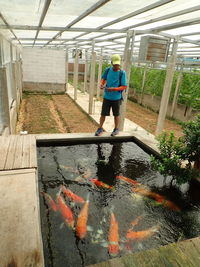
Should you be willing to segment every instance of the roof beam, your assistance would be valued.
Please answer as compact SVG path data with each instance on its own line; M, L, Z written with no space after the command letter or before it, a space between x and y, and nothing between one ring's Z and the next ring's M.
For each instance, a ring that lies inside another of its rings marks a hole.
M151 30L154 32L157 32L171 30L177 28L188 26L196 24L200 24L200 18L194 18L196 19L191 19L178 22L170 24L157 27L148 29Z
M198 32L194 32L182 34L178 35L182 37L186 36L199 35L200 35L200 34L199 30Z
M0 17L6 26L8 30L9 29L12 34L13 34L15 38L15 40L16 38L19 43L20 44L21 44L20 40L18 38L15 34L11 27L8 23L4 17L0 11Z
M170 2L175 1L173 0L161 0L153 4L151 4L145 7L130 13L126 15L112 21L102 25L98 27L97 26L97 30L100 30L104 28L117 23L140 14L148 11L158 7L169 3ZM78 36L76 37L78 38L83 36L84 34L84 33Z
M95 4L93 5L74 20L65 27L65 29L72 27L73 25L77 23L84 18L96 10L104 5L108 2L112 0L100 0ZM51 42L51 41L55 39L65 31L63 30L61 31L60 31L53 37L52 38L47 44Z
M183 10L168 14L168 15L161 16L157 18L148 20L137 24L132 25L128 27L123 28L123 30L127 30L141 26L142 26L152 23L168 19L182 15L197 11L198 10L200 10L200 5L190 8L188 8Z
M130 13L126 15L112 21L102 25L98 27L97 28L97 29L101 29L117 23L140 14L151 10L153 9L169 3L174 1L176 0L161 0L157 2L149 5L145 7Z
M40 29L40 28L42 25L46 15L49 7L52 0L45 0L44 8L43 9L40 19L37 31L35 37L33 44L33 47L35 43L39 33Z
M95 31L95 32L110 33L126 33L126 30L118 29L102 29L98 30L94 28L86 28L74 27L72 28L60 27L42 26L44 27L39 27L39 30L42 31L55 31L72 32L82 32L91 33ZM11 28L14 30L37 30L38 26L19 25L10 25L10 29ZM0 25L0 29L9 29L8 26L4 25Z

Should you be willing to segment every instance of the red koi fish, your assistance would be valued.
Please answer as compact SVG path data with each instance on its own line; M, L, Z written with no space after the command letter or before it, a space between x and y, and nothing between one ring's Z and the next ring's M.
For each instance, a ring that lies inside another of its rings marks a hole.
M81 239L85 237L87 232L87 222L88 218L89 204L89 195L88 193L87 199L83 207L78 216L76 227L76 233L77 237L79 237Z
M127 231L131 231L133 227L135 227L143 217L141 216L139 216L131 222L131 228ZM125 246L127 250L132 250L131 242L133 242L131 240L127 240Z
M57 194L57 198L58 208L66 223L68 225L72 228L74 227L74 217L72 211L66 204L64 200L61 195L60 196L61 191Z
M158 230L158 227L152 227L150 228L145 230L139 231L134 231L131 229L129 229L126 235L126 238L132 240L136 241L140 241L148 238L155 234Z
M122 176L116 176L116 179L118 179L126 182L132 185L137 186L135 185L140 185L140 183L135 180Z
M84 199L79 196L75 194L70 190L68 189L64 186L62 186L62 192L71 200L78 203L84 203L85 201Z
M94 178L89 181L93 182L96 186L102 187L108 189L113 189L113 186L111 186L95 178Z
M50 195L44 192L41 192L41 193L44 197L46 201L48 204L48 205L50 208L51 209L55 212L59 209L58 208L56 204Z
M180 208L171 201L166 199L165 197L149 190L145 188L141 187L136 187L138 188L132 188L133 192L138 193L144 196L146 196L153 199L159 203L160 203L164 206L176 211L180 211Z
M118 227L118 223L113 212L111 210L111 218L109 231L108 240L109 241L108 246L108 250L110 255L112 256L116 256L119 252L119 238Z

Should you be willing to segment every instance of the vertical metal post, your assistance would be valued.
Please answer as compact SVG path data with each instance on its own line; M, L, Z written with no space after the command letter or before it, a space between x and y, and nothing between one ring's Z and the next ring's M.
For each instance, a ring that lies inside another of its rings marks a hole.
M90 79L89 96L89 114L92 114L93 112L93 100L94 94L95 78L95 71L96 57L96 53L94 51L94 47L95 43L93 40L92 45L92 51L91 66Z
M66 48L66 55L65 68L66 72L65 73L65 77L66 89L65 93L67 93L68 89L68 84L69 70L69 52L67 46Z
M157 125L156 131L156 135L160 134L162 132L164 125L165 118L167 113L167 109L170 95L171 88L173 80L174 72L175 72L176 60L177 55L176 54L178 46L178 38L174 38L173 48L171 58L170 56L169 61L167 67L165 82L163 90L163 92L160 107Z
M87 85L88 71L88 51L86 48L85 53L85 63L84 78L84 83L83 92L84 94L87 90Z
M100 95L100 85L102 73L102 69L103 57L103 48L101 48L101 53L99 59L99 63L98 74L97 89L97 99L99 99Z
M135 31L129 31L127 32L126 43L124 53L124 61L123 68L126 72L127 80L127 87L126 91L123 92L123 100L120 109L120 123L119 127L120 131L123 131L124 127L125 116L126 112L126 107L127 103L129 86L130 74L132 63L133 50L135 38Z
M76 45L76 53L74 63L74 78L73 82L74 92L74 99L76 102L77 98L77 93L78 77L78 69L79 65L78 63L79 57L78 48Z

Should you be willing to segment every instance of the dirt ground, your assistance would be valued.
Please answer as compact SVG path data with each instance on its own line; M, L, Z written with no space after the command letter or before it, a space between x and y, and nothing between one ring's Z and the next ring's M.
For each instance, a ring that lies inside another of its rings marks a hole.
M88 115L81 111L81 109L66 95L38 95L24 94L20 109L17 126L17 134L21 131L28 131L28 133L38 134L43 133L61 133L96 132L97 124L88 117ZM156 126L158 114L143 107L131 101L128 101L127 108L127 112L126 117L142 127L151 133L155 133ZM166 120L165 125L165 130L169 132L173 131L177 137L182 135L181 126L174 122L170 120Z
M17 134L21 131L27 131L31 134L52 133L76 133L95 132L97 125L84 113L80 109L67 95L33 95L24 95L23 98L20 109L18 122L17 125Z

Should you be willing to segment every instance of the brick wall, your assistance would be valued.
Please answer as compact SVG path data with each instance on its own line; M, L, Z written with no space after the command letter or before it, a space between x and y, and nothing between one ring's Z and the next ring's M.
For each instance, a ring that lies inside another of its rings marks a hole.
M23 81L25 82L48 83L57 83L64 84L65 82L65 51L63 50L44 49L36 48L24 48L23 51L22 55L23 63Z

